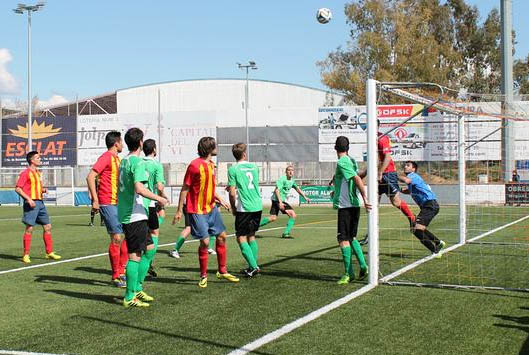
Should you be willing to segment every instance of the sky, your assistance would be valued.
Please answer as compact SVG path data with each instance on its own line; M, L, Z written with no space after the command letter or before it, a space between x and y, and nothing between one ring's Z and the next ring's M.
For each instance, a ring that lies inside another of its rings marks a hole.
M320 72L316 62L325 58L328 53L347 43L350 29L345 20L344 5L351 1L335 0L268 0L264 1L230 0L188 1L156 0L157 2L116 0L48 0L43 10L32 16L32 90L44 106L107 93L120 89L159 82L190 79L215 78L241 78L245 75L237 67L236 62L256 61L259 70L250 71L251 78L286 82L318 88L325 88L320 79ZM0 0L0 98L4 106L12 106L17 99L25 101L27 97L27 17L11 12L21 0ZM529 30L523 24L522 14L529 14L529 0L512 0L514 25L517 35L516 58L525 58L529 53ZM471 4L477 5L483 20L493 7L499 8L500 0L466 0ZM334 15L332 21L324 26L315 20L315 12L322 7L329 7Z

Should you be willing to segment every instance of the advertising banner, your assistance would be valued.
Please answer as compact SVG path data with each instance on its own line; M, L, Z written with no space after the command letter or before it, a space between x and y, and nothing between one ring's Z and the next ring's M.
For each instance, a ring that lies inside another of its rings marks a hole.
M18 167L27 165L25 157L28 151L35 150L40 153L43 166L75 166L77 163L77 155L76 136L77 126L75 117L62 116L50 117L34 117L32 124L32 145L31 149L27 146L28 136L28 124L27 117L19 117L2 119L2 167Z
M505 201L507 205L529 204L529 184L523 183L510 183L505 185Z
M311 203L318 204L332 204L332 199L331 194L332 188L329 186L321 186L301 185L300 188L304 193L311 201ZM299 195L299 203L301 204L308 203L303 196Z

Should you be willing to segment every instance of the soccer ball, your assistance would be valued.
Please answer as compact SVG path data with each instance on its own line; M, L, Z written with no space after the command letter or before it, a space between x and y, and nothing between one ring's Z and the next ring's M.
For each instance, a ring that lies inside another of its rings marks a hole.
M321 8L317 11L316 18L320 24L324 24L328 23L332 18L332 14L329 8Z

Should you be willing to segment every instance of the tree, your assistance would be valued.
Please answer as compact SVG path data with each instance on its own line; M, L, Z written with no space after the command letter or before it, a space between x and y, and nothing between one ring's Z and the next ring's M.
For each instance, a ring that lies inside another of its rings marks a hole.
M382 81L399 81L432 82L455 88L464 87L471 92L496 93L500 91L501 66L500 47L500 18L497 10L493 9L482 24L479 23L479 12L477 7L466 4L465 0L448 0L442 3L438 0L357 0L345 6L347 21L351 28L350 33L351 38L345 49L339 48L331 53L322 61L318 62L321 72L322 82L332 89L345 94L348 101L365 102L365 82L369 77Z
M519 89L519 94L529 95L529 54L525 60L516 60L514 64L513 73L515 83Z

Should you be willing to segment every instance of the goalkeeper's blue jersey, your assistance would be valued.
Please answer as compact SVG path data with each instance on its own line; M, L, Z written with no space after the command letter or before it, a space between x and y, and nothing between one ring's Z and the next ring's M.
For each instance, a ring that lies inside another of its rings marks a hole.
M411 180L408 186L411 196L418 206L422 207L425 203L432 200L436 200L436 196L429 185L425 183L421 176L416 173L407 173L407 178Z

